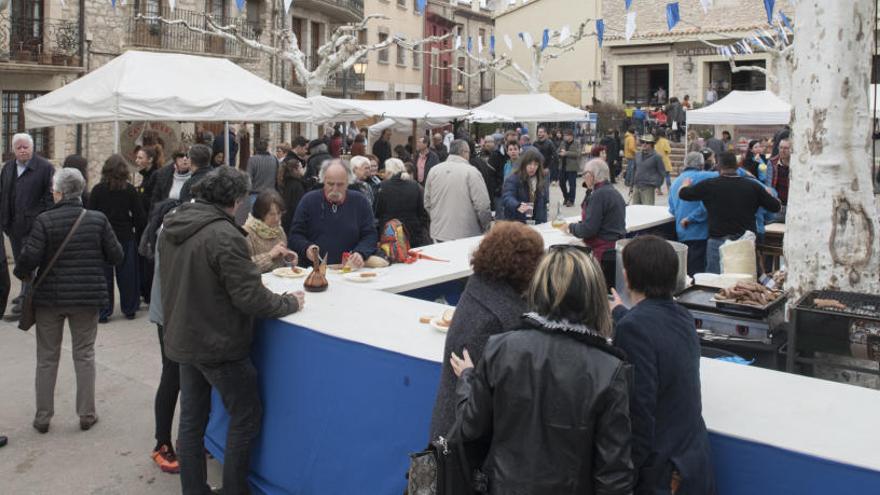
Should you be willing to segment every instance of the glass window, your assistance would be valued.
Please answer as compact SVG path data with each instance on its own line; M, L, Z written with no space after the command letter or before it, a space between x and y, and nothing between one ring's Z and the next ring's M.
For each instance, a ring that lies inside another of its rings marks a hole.
M406 65L406 61L405 58L406 54L406 50L401 45L397 45L397 62L396 60L397 65L404 66Z
M654 95L661 86L667 91L667 98L669 89L669 64L658 64L656 65L623 66L623 103L629 105L644 105L656 103L656 98Z
M379 62L384 63L388 63L389 59L389 52L387 47L378 50L378 58ZM378 42L381 43L385 42L388 38L389 35L386 33L378 33Z
M25 131L24 103L45 94L44 92L3 91L0 106L2 117L0 124L3 155L2 161L11 160L15 156L12 147L12 138L14 134ZM28 131L34 141L34 148L36 153L46 158L51 158L50 128L41 128Z

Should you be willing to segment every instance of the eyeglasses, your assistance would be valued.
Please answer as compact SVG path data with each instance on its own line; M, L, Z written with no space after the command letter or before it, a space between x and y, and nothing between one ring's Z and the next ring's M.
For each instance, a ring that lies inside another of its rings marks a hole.
M583 245L571 244L557 244L549 246L549 251L557 251L576 250L588 255L592 255L592 248L588 246Z

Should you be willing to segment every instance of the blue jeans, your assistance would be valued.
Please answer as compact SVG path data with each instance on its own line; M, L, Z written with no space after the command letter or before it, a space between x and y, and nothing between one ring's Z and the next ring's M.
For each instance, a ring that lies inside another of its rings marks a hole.
M626 159L627 167L625 173L625 186L632 186L635 170L635 159Z
M180 415L178 437L179 446L177 452L180 465L180 477L183 495L199 495L211 493L206 481L206 462L204 450L204 438L211 407L211 388L217 390L230 417L223 463L223 494L250 494L247 478L250 464L251 448L261 429L262 409L256 370L250 359L244 360L206 364L180 364Z
M563 177L560 178L559 185L565 202L572 204L574 203L576 198L577 176L577 172L575 171L570 172L566 171Z
M721 273L720 260L720 252L719 250L722 244L728 240L728 237L710 237L707 242L706 255L706 273L712 273L719 274Z

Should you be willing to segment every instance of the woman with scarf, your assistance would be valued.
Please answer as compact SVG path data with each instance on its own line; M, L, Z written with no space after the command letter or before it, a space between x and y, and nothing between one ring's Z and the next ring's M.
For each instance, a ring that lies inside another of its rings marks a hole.
M558 245L551 247L539 265L528 289L527 311L516 330L489 337L475 368L467 347L452 350L450 364L458 379L456 388L458 429L449 433L467 446L475 442L489 442L488 454L471 461L487 477L488 494L631 494L635 479L631 458L631 434L627 377L629 373L623 354L608 343L612 328L605 283L600 267L580 246Z
M583 175L583 185L588 189L588 193L582 205L582 222L564 225L562 229L574 236L583 240L586 245L590 247L596 260L600 263L606 250L614 249L615 243L626 235L626 206L624 198L610 183L610 172L607 164L602 159L593 159L586 164Z
M252 210L243 227L247 234L247 242L252 260L263 274L286 265L297 266L297 254L287 248L286 235L281 225L281 220L284 210L284 201L276 190L268 189L258 195Z
M537 224L547 222L547 216L548 190L543 172L544 156L536 149L528 149L520 155L518 168L504 180L502 191L502 202L504 210L504 219L525 222L531 220Z

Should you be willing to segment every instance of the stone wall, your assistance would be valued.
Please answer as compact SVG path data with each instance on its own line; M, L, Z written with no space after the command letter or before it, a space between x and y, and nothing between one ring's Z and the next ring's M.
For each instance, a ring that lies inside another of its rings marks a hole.
M718 30L726 30L732 28L749 28L766 24L766 15L763 0L715 0L706 15L698 0L679 1L681 21L672 32L683 33L698 28L705 31ZM667 33L666 6L669 0L636 0L629 11L637 13L637 24L636 37L650 33ZM602 15L606 25L606 37L616 34L623 35L626 15L625 2L621 0L602 0ZM793 18L793 9L784 2L776 2L776 11L789 7L786 15Z

